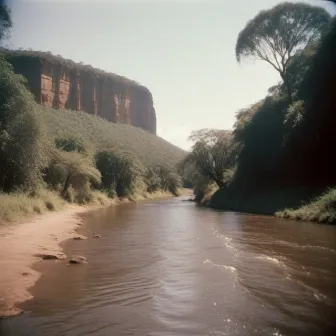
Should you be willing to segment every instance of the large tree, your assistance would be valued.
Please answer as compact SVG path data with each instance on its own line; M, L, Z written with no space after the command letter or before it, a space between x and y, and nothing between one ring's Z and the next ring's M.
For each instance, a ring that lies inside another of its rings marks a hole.
M229 131L213 129L202 129L197 131L193 131L188 139L194 143L191 151L184 160L183 165L192 165L201 176L214 182L220 187L225 186L225 175L226 171L233 167L235 163L236 153L236 148L232 141L232 135Z
M302 3L290 3L286 2L280 4L269 10L262 11L250 21L239 34L236 46L236 56L239 63L243 58L248 58L262 60L271 65L280 75L284 83L291 104L293 100L293 91L290 82L287 77L287 69L291 59L297 51L306 47L308 43L319 40L324 33L328 30L331 17L327 11L320 7L316 7Z

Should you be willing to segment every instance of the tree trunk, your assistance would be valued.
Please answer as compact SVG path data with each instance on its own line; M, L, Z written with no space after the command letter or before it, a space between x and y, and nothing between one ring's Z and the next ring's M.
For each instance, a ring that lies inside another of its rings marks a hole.
M69 173L65 181L63 189L61 194L62 194L63 197L67 196L66 195L66 193L70 185L70 182L71 174Z
M281 78L282 78L287 92L289 103L289 105L292 105L293 101L292 93L292 89L289 81L288 81L284 72L282 72L281 74L280 72Z

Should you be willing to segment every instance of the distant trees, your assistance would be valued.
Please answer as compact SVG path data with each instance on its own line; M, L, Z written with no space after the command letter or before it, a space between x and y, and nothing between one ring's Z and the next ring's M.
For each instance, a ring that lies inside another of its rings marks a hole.
M325 34L328 29L331 17L323 8L317 7L302 3L290 3L286 2L276 6L269 10L262 11L250 21L240 33L237 40L236 47L236 56L238 61L247 58L262 60L271 65L280 75L284 83L290 103L293 101L293 90L287 76L287 70L290 62L293 56L298 50L306 47L308 43L319 40L321 36Z

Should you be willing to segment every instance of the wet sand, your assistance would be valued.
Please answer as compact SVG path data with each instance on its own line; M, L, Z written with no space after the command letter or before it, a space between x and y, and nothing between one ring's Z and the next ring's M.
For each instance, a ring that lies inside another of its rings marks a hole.
M36 255L43 254L55 254L63 252L59 244L63 241L71 238L77 235L75 231L81 224L80 214L93 209L93 207L69 206L58 212L52 212L37 216L26 222L6 225L0 227L0 317L7 317L16 315L22 312L16 305L31 298L28 289L33 286L40 276L40 274L32 269L32 265L36 262L42 259ZM49 262L58 262L52 260Z

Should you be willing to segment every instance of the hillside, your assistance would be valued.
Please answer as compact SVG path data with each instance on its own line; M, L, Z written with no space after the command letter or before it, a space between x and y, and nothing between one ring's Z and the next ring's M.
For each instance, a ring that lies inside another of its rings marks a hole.
M94 147L91 149L104 149L112 147L134 153L146 167L158 165L167 166L174 166L185 156L186 152L163 139L144 130L133 126L120 123L111 123L95 116L75 111L63 110L57 110L41 107L38 112L40 117L47 129L48 134L57 137L67 134L79 135L88 145Z

